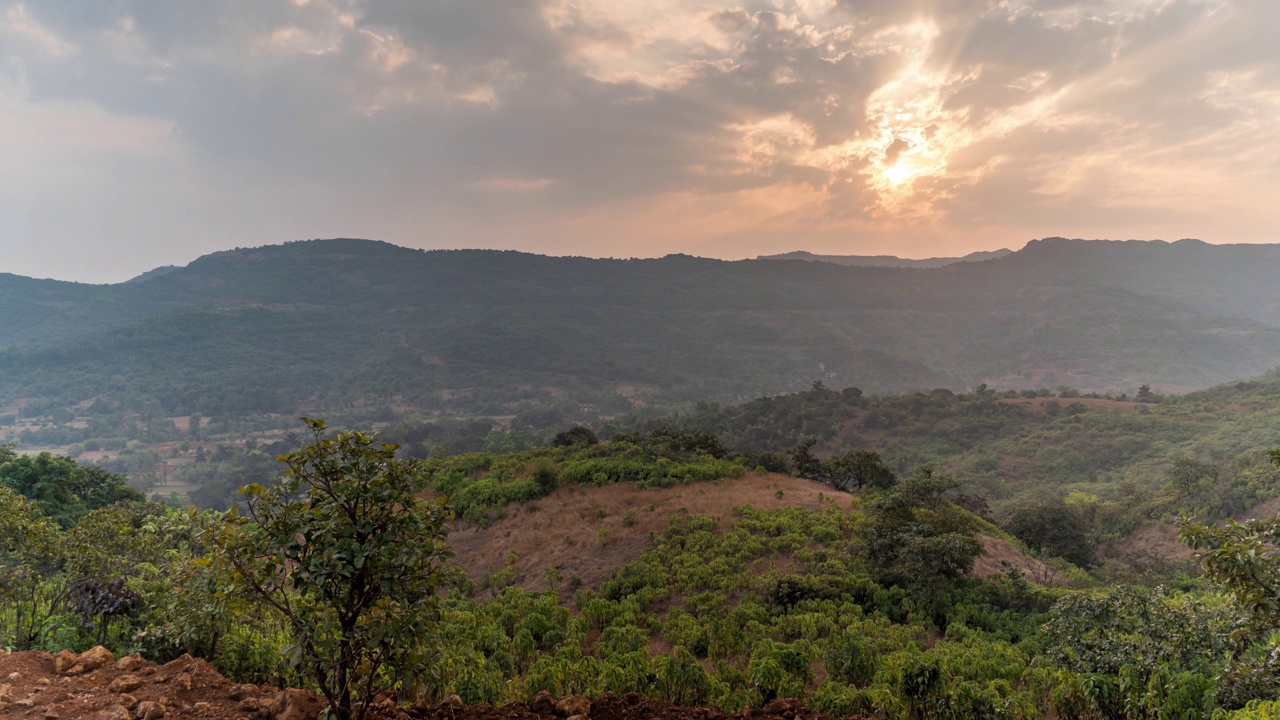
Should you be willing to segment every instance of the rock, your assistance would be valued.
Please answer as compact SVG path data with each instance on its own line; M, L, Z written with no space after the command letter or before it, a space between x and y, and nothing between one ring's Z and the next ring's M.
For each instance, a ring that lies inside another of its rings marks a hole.
M188 672L183 672L176 676L174 682L183 689L189 691L192 686L192 675Z
M229 694L229 700L238 701L248 697L254 696L258 694L258 687L251 684L240 684L232 687Z
M576 696L570 696L560 701L556 706L556 712L563 717L582 716L589 716L591 708L591 700L582 696L574 695Z
M572 715L566 720L590 720L587 715Z
M208 702L200 701L195 703L192 707L192 711L199 713L204 713L210 710L211 707Z
M449 694L442 703L447 707L456 710L462 710L465 706L460 697L456 694Z
M65 673L69 675L79 675L88 673L115 662L114 654L102 646L95 646L77 657L76 663Z
M116 693L127 693L135 691L142 686L143 682L142 678L135 674L129 673L120 676L113 680L108 686L108 691Z
M277 693L268 711L267 717L271 720L314 720L325 706L325 702L319 698L305 691L294 688L290 688Z
M43 715L44 720L60 720L61 716L59 709L56 705L52 705L47 708Z
M135 654L131 654L123 657L116 661L116 668L125 672L132 672L140 668L145 665L145 661L140 656Z
M47 678L40 678L34 683L38 686L43 687L47 686L51 684L51 680Z
M152 701L144 701L139 703L133 712L133 717L137 720L158 720L164 717L166 713L165 707L159 703Z
M542 715L554 715L556 712L556 698L549 692L544 690L539 692L528 702L529 711Z
M241 711L248 713L256 713L260 708L260 703L255 697L247 697L239 701L237 708Z
M139 702L137 698L129 694L122 694L118 700L119 704L127 710L132 711L138 706Z
M764 706L762 710L765 714L774 715L780 715L790 708L789 703L783 699L775 699Z
M114 705L98 713L93 720L132 720L128 710L120 705Z
M58 674L65 674L78 662L78 655L72 651L63 649L53 657L54 672Z

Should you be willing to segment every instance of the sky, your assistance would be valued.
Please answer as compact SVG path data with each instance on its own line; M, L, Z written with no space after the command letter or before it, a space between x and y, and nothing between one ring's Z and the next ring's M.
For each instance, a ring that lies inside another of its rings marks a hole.
M1201 239L1217 243L1280 240L1280 1L1248 0L0 0L0 272L91 282L117 282L160 265L183 264L212 251L319 237L363 237L423 248L488 247L561 255L652 257L676 252L733 259L800 249L821 253L939 256L1022 245L1038 237Z

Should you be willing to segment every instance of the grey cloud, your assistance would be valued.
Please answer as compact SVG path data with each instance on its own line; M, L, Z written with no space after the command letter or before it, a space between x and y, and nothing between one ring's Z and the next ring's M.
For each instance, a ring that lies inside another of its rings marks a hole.
M947 173L913 180L922 207L932 206L960 227L994 221L1023 226L1038 217L1060 219L1096 206L1100 217L1128 222L1143 210L1103 208L1102 177L1077 197L1054 199L1036 191L1042 176L1092 152L1145 157L1159 146L1193 164L1240 152L1241 136L1218 131L1276 112L1247 99L1248 88L1276 92L1280 67L1270 36L1280 21L1280 4L1265 0L1173 0L1161 3L1049 0L1009 3L984 0L839 0L829 15L806 15L799 4L758 0L729 4L688 18L723 36L661 41L650 51L668 56L672 78L598 77L584 57L599 46L625 57L646 30L600 19L575 5L552 5L552 0L314 0L300 7L287 0L45 0L24 4L29 15L76 51L44 54L0 33L0 59L21 65L33 104L88 100L116 114L169 121L191 167L255 178L255 187L287 195L366 203L417 218L434 209L484 225L497 207L525 213L534 203L510 199L509 187L530 188L542 213L575 212L672 192L719 195L789 182L825 194L824 211L832 222L891 220L868 174L875 162L893 163L916 147L902 132L885 142L867 110L872 95L911 66L913 58L891 29L927 18L936 31L923 68L943 79L935 89L951 135L970 144L950 150ZM813 145L743 164L743 128L778 117L793 119ZM1040 116L992 131L1028 103L1062 93ZM873 144L827 167L807 156L861 143ZM293 41L323 46L311 53L288 47ZM1246 89L1214 89L1229 79Z

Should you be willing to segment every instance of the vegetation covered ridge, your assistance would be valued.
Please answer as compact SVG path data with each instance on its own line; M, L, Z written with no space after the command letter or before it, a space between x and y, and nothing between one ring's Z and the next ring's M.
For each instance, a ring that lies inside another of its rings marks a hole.
M580 427L564 433L549 467L528 454L412 460L363 432L337 432L309 420L309 445L285 454L278 482L244 488L243 511L197 513L134 501L95 508L65 528L46 515L38 501L0 487L0 558L6 578L0 611L0 637L7 648L81 649L97 644L163 661L190 651L235 680L308 688L324 696L335 718L359 718L390 688L401 702L436 701L455 694L462 703L530 701L545 691L557 696L636 693L682 705L712 705L731 711L793 697L830 715L896 718L1083 718L1254 717L1278 697L1274 588L1248 580L1275 572L1276 560L1261 552L1249 567L1227 562L1245 545L1269 537L1270 526L1250 525L1226 534L1188 524L1186 541L1210 554L1213 586L1182 580L1177 588L1113 585L1077 576L1080 588L1039 586L1015 568L983 578L971 573L981 533L999 531L952 500L955 480L928 467L903 478L856 451L819 460L802 443L787 459L845 488L808 507L738 508L727 516L675 512L634 557L591 588L548 565L545 591L521 589L508 569L518 557L478 579L457 572L449 537L452 502L436 494L448 484L457 498L486 481L501 487L540 470L565 492L588 492L617 482L716 484L692 471L725 451L709 436L673 431L620 439L608 450ZM472 521L492 522L474 509L506 507L500 492L472 495ZM612 477L608 462L621 458L629 467ZM484 475L505 468L513 477L495 480Z
M497 251L418 251L370 241L338 239L226 251L124 284L101 287L0 276L0 405L17 420L29 405L74 415L97 402L99 409L144 408L164 416L248 416L265 413L342 412L359 403L457 415L512 415L570 404L581 421L702 400L732 401L802 389L817 376L880 394L924 387L970 388L985 383L998 389L1066 384L1088 390L1126 391L1146 382L1159 391L1186 391L1270 370L1280 350L1280 290L1270 281L1280 269L1280 254L1268 247L1042 241L996 259L928 269L848 267L819 263L760 260L729 262L678 256L649 260L558 258Z

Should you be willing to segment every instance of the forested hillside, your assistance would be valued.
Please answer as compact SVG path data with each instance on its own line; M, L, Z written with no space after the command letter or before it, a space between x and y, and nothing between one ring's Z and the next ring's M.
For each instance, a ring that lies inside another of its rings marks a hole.
M16 413L36 398L52 411L95 402L151 408L165 415L241 416L267 412L294 414L301 405L337 410L356 404L389 405L456 414L512 414L558 403L585 417L615 415L640 406L672 406L697 400L734 401L805 388L814 378L875 392L938 388L1071 386L1086 390L1187 390L1260 374L1280 359L1280 292L1270 280L1280 271L1280 253L1269 247L1045 240L996 259L928 269L836 266L830 263L768 260L731 262L672 256L656 260L597 260L487 251L416 251L366 240L326 240L223 252L118 285L95 286L0 276L0 399Z
M982 498L1001 522L1027 506L1072 502L1086 515L1093 542L1122 539L1147 522L1169 522L1187 514L1217 520L1237 515L1280 494L1280 474L1268 451L1280 437L1280 376L1273 374L1179 396L1163 396L1149 391L1124 398L1083 395L1072 389L998 392L982 387L968 394L943 390L871 397L854 388L838 391L819 386L803 392L727 406L703 403L694 412L638 423L639 429L669 426L716 434L729 446L744 452L784 451L810 441L812 454L823 458L856 449L874 451L896 473L908 473L928 463L955 475L965 492Z

